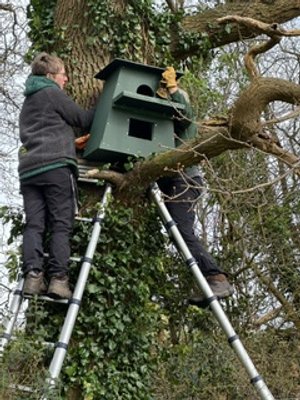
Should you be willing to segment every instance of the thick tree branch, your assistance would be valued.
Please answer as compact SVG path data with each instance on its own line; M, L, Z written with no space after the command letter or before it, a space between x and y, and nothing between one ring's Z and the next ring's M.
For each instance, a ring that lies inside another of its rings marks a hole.
M239 26L244 26L258 34L265 34L270 37L285 36L300 36L300 30L294 30L288 31L282 28L276 23L268 24L253 18L243 17L236 15L230 15L217 19L218 24L235 23L241 25Z
M276 101L281 101L296 105L300 103L300 85L281 79L273 78L264 78L260 77L253 80L251 84L241 93L232 110L232 114L230 123L231 127L231 136L237 140L248 141L256 133L260 133L261 129L261 123L260 118L261 114L265 109L269 103Z
M228 134L228 128L224 127L212 127L202 125L199 129L199 137L182 145L179 148L161 153L152 158L137 163L133 170L123 175L118 175L114 172L110 171L90 171L88 174L89 177L108 180L117 186L115 192L116 195L127 201L130 196L143 192L148 187L150 183L156 180L161 176L166 175L170 175L176 171L182 169L187 166L198 164L201 160L214 157L222 153L228 149L241 148L244 144L231 139ZM119 183L122 176L122 184Z
M268 154L274 155L294 169L294 172L300 175L299 158L280 147L272 138L263 134L263 125L261 121L261 114L270 102L280 100L292 104L300 104L300 85L295 84L281 79L260 77L252 81L248 88L242 92L232 109L229 121L223 120L211 120L199 123L198 135L195 139L185 143L178 148L164 152L142 162L138 162L132 170L125 174L120 174L113 171L101 171L95 170L88 173L89 177L108 180L116 186L115 194L123 200L128 201L133 197L140 195L150 184L161 176L171 174L186 167L200 163L201 160L215 157L228 150L254 147Z
M178 44L179 38L174 35L172 46L172 52L175 57L185 57L198 54L201 49L201 44L203 37L209 41L211 48L218 47L245 39L253 38L263 33L259 30L253 31L253 27L245 24L240 26L230 25L230 30L227 25L221 25L216 21L228 15L241 16L258 20L273 28L280 29L281 35L288 36L293 36L293 31L286 33L279 25L300 16L299 0L291 0L288 2L285 0L278 0L268 4L263 1L256 0L247 3L243 2L229 3L212 8L195 15L185 17L182 22L182 27L185 32L194 34L199 34L199 43L185 50L181 50Z
M251 137L250 143L256 148L262 151L267 154L273 155L283 162L289 166L293 168L294 173L300 176L300 157L294 154L289 152L276 144L272 139L265 139L258 136Z

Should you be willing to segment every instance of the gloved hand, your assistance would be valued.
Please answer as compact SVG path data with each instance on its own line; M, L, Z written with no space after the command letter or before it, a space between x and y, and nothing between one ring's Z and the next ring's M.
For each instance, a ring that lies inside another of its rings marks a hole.
M75 139L75 145L76 149L80 150L84 149L90 136L90 134L86 134L82 136Z
M160 98L167 99L169 95L168 89L166 87L160 86L159 87L156 92L156 93Z
M162 78L161 83L165 85L167 89L177 87L176 76L176 72L174 68L172 67L167 67L163 73L162 74Z

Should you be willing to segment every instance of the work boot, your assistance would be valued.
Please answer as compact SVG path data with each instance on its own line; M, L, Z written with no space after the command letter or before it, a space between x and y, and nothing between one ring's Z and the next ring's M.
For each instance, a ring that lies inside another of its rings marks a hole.
M214 294L219 299L223 299L228 297L232 295L234 291L232 286L228 281L225 274L218 274L216 275L211 275L206 278L208 283ZM195 305L199 307L204 308L208 306L209 304L206 299L204 295L200 295L200 296L189 299L189 304L191 305Z
M25 279L23 289L23 295L34 295L45 294L47 290L47 288L44 282L44 275L42 271L34 270L27 272Z
M72 296L72 292L69 286L69 281L68 276L64 274L65 275L56 275L51 277L50 282L47 293L48 296L57 299L70 299Z

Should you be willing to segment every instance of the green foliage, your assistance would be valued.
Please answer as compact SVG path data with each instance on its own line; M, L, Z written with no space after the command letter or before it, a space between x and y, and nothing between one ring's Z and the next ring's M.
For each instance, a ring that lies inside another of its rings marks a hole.
M23 218L23 214L20 210L16 210L11 208L7 206L4 206L0 207L0 218L3 224L11 224L10 235L8 239L8 243L9 245L13 243L15 239L19 236L22 231L24 224Z
M190 292L190 283L185 269L175 255L165 252L155 211L143 205L136 210L128 209L113 204L106 219L80 313L62 376L63 386L71 399L70 388L87 400L108 399L164 399L175 400L209 398L253 399L254 395L245 373L227 345L208 312L186 307L182 301ZM237 152L220 156L204 167L206 178L212 191L200 213L206 227L212 219L213 225L206 228L212 236L208 244L226 271L230 272L236 288L236 297L224 305L232 321L246 332L253 329L253 320L268 312L276 303L255 274L256 267L299 308L300 286L298 268L299 230L297 226L299 211L299 189L287 196L279 185L262 186L270 179L272 169L263 155L253 152ZM71 28L80 29L88 50L105 51L111 58L120 57L164 66L171 63L176 67L187 66L192 73L187 73L181 83L190 93L197 115L202 118L209 114L224 114L236 93L248 81L239 62L239 51L232 56L227 49L219 49L210 72L213 77L208 84L207 61L211 61L210 44L207 35L187 34L181 30L182 13L172 14L165 9L158 11L150 0L132 1L118 9L115 2L108 2L87 0L82 16L84 28L74 24ZM266 376L277 398L298 396L299 371L296 356L297 348L291 337L281 338L279 328L276 333L268 331L251 335L248 345L260 372ZM44 50L67 54L73 44L67 26L54 29L54 12L57 1L32 0L28 12L33 52ZM35 318L29 318L30 331L55 342L64 314L64 310L47 307L45 314L33 309ZM79 222L73 234L73 252L83 256L88 239L89 227ZM176 53L180 55L175 61L172 57L170 48L172 31L177 33ZM190 48L197 48L201 54L197 59L184 59ZM21 226L21 220L16 218L12 238L16 236ZM15 272L18 258L12 255L10 268ZM78 266L72 264L72 281L76 281ZM131 169L133 164L130 159L125 168ZM153 294L159 304L149 301ZM229 34L230 25L223 28ZM295 178L295 188L300 183ZM279 320L274 321L278 329ZM158 374L154 369L158 365Z
M155 363L154 350L158 316L157 308L150 300L153 288L157 287L157 283L162 272L159 267L164 242L159 234L159 227L157 219L151 207L140 207L136 210L122 207L114 203L108 211L86 290L82 306L70 348L70 358L66 371L66 377L70 385L80 386L83 397L90 399L150 399L149 388L149 375ZM83 255L88 239L87 232L78 226L73 235L73 252ZM77 272L74 271L74 280Z
M209 86L209 82L206 78L205 73L202 72L205 68L204 63L200 61L197 66L194 66L194 69L201 70L197 74L187 71L184 75L180 80L180 85L189 93L191 104L193 104L193 110L195 114L195 119L197 120L202 119L206 117L211 114L219 114L225 113L226 110L220 107L223 100L223 95L220 91L214 90Z
M133 2L122 7L122 10L117 10L114 4L108 4L101 1L88 1L85 17L91 21L89 32L90 43L94 44L96 39L100 37L106 51L108 51L112 58L118 57L129 59L133 61L142 61L144 58L145 47L149 52L148 56L151 54L156 63L159 60L165 61L169 59L170 55L169 51L170 37L169 29L173 17L168 13L159 14L155 11L154 6L152 1L145 0L138 2Z
M31 50L27 55L28 60L31 59L35 52L41 51L52 52L54 45L59 37L59 33L57 29L54 29L54 13L57 0L31 0L27 8L27 16L30 30L28 34L29 38L32 42Z
M156 336L159 318L159 308L151 300L152 293L156 291L164 273L161 260L164 247L164 240L159 232L160 226L154 209L147 204L139 206L135 210L113 203L108 210L81 307L62 376L64 391L68 393L68 387L77 388L84 398L93 400L102 399L150 399L150 375L156 363L157 353ZM44 304L32 301L28 310L26 332L41 340L56 342L65 313L65 306ZM72 238L73 255L84 255L88 241L91 227L79 221ZM71 278L74 283L78 275L78 266L75 262L71 267ZM95 212L90 210L91 215ZM52 397L57 399L62 397Z
M194 334L190 332L190 337L185 343L183 342L169 350L164 361L160 365L160 370L155 378L157 390L157 394L155 398L167 398L172 400L207 399L221 399L226 395L231 394L230 398L238 400L242 400L243 397L237 395L237 390L233 390L236 384L232 378L234 371L235 363L232 355L223 338L218 335L203 335L200 331L194 330ZM189 339L193 336L193 341Z
M181 21L184 15L182 11L176 13L172 13L164 7L159 11L154 1L146 0L130 2L125 6L121 4L117 6L114 2L107 2L90 0L85 3L83 14L84 20L89 22L82 26L78 21L78 26L72 24L72 28L81 29L85 39L85 46L102 48L113 58L118 57L142 62L147 58L149 63L164 66L171 63L178 67L180 63L171 56L170 48L172 33L176 31L178 38L175 51L182 55L182 60L186 58L189 48L196 46L204 58L208 55L211 47L207 36L194 33L186 33L181 27ZM41 0L31 0L28 10L28 17L30 30L29 35L32 42L31 50L28 54L29 60L34 53L44 50L50 52L57 51L61 56L67 55L72 48L72 37L64 33L70 28L66 26L54 27L54 20L56 0L47 1Z
M7 240L7 244L8 246L12 245L12 249L8 249L7 254L6 267L10 272L9 278L11 282L17 279L19 264L19 257L18 242L22 231L24 226L23 214L20 210L16 210L11 208L7 206L2 206L4 207L0 207L0 220L2 224L7 226L9 232L9 236Z
M238 307L231 308L232 316L237 317L236 323L243 316L251 328L253 321L249 315L260 315L262 311L267 313L270 300L280 303L279 299L267 295L268 282L276 288L279 294L286 296L297 311L299 303L299 294L300 282L298 270L298 251L299 245L298 216L299 190L295 188L283 194L284 181L274 184L269 183L276 168L276 163L266 159L264 155L255 151L239 151L231 154L224 154L211 162L210 166L206 170L206 176L212 189L217 189L216 192L211 192L209 201L211 207L218 203L219 225L214 227L218 235L219 246L214 246L214 250L221 255L220 260L225 270L230 273L238 289ZM256 300L249 303L249 299Z
M1 398L5 398L8 400L13 400L17 398L19 400L39 400L45 393L45 379L49 362L50 362L53 349L46 347L45 342L47 338L47 326L40 321L46 321L49 317L49 313L44 304L38 299L33 299L29 309L26 313L26 327L22 326L16 334L15 340L11 341L5 352L4 357L1 361L2 363L2 374L0 384L0 388ZM61 389L59 383L55 389L56 390L52 390L49 399L62 400L60 395ZM12 388L11 385L19 385L29 388L32 392L26 392ZM21 321L19 313L19 324Z
M211 318L207 319L199 315L199 323L210 325L210 332L203 334L200 327L192 330L180 344L166 351L165 358L159 365L158 372L153 376L155 390L154 399L180 400L203 399L218 400L222 399L251 400L260 398L253 387L249 383L249 378L241 366L234 353L224 339L224 335L213 327L214 322ZM299 391L299 379L300 375L297 346L299 339L298 334L294 337L292 331L285 334L272 330L263 332L257 332L246 337L244 332L241 336L242 340L256 366L263 376L274 397L279 399L290 398L297 398ZM289 375L288 371L294 371Z

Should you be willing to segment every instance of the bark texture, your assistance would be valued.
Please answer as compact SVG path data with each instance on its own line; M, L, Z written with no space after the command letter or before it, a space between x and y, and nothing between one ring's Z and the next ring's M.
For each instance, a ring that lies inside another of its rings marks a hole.
M87 108L94 104L98 96L102 89L102 82L94 78L95 74L101 70L106 65L110 62L111 56L101 42L101 38L97 39L95 43L87 45L86 39L90 32L90 22L89 18L85 13L87 6L87 0L58 0L56 8L55 25L58 29L64 28L64 39L62 40L61 47L67 42L72 44L71 48L65 60L66 65L70 82L68 88L68 92L72 95L73 99L79 103L83 107Z
M185 31L201 34L206 34L213 48L221 46L238 41L256 37L260 33L250 28L251 27L231 25L229 30L225 30L224 26L217 23L217 19L221 18L227 15L234 15L245 16L271 24L275 23L280 24L284 23L293 19L300 15L300 4L299 0L277 0L269 1L256 0L247 2L243 1L230 2L202 12L196 15L185 17L182 22L182 26ZM176 50L178 41L174 35L174 40L172 44L173 55L180 56ZM198 48L195 46L187 50L185 55L190 55L197 54Z

